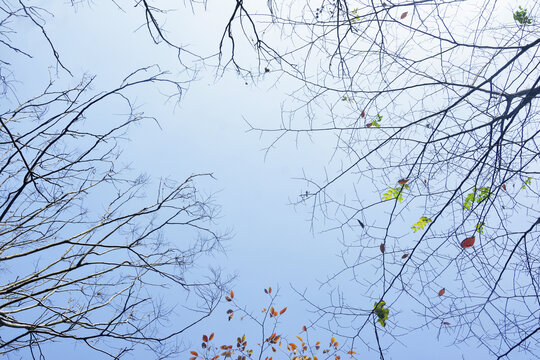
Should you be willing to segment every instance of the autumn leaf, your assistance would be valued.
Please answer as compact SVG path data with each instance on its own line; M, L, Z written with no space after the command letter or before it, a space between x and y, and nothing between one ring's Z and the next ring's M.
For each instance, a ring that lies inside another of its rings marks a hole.
M385 245L383 242L380 246L380 249L381 253L385 253Z
M356 354L356 352L352 350L351 350L346 354L353 355L351 354Z
M231 301L233 300L228 296L225 296L226 301L230 302Z
M362 111L361 116L363 119L365 116L365 111Z
M307 329L305 325L302 327L302 330L307 332Z
M445 321L445 322L442 323L445 325L450 325L450 323Z
M210 333L212 334L209 336L209 341L213 341L212 340L214 337L214 333Z
M372 127L373 124L371 123L367 123L369 124L364 125L368 128Z
M504 184L502 184L502 189L506 191L506 185Z
M234 297L234 293L231 289L230 291L230 298L233 299Z
M401 14L401 19L404 19L408 14L408 12L405 12Z
M195 356L198 356L198 353L195 351L190 351L191 354Z
M445 288L442 288L438 293L438 295L439 297L443 295L444 295L445 291Z
M365 226L358 218L357 220L359 224L362 228L365 228Z
M403 254L401 258L404 259L408 257L409 255L410 254L406 253L404 255Z
M468 238L467 238L461 242L461 246L464 248L468 248L473 246L475 242L475 236L473 236Z
M398 180L398 184L403 185L408 184L406 183L410 180L408 179L403 178L403 179Z
M208 338L207 335L203 335L202 340L203 338L203 342L208 342Z

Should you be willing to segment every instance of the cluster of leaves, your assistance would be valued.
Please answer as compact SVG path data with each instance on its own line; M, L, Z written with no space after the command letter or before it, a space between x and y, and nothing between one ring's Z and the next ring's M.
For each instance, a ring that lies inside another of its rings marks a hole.
M532 177L528 177L524 182L524 184L521 188L521 189L525 189L526 187L531 185L532 183Z
M424 216L422 216L419 221L412 226L413 232L416 232L423 229L427 224L432 222L432 219Z
M382 197L383 200L386 201L394 199L397 199L398 202L401 203L403 199L403 192L405 189L409 189L409 187L406 183L397 187L391 188L384 193Z
M463 208L466 209L470 210L471 209L474 202L480 203L490 197L492 194L489 187L481 187L479 188L474 188L472 192L468 194L466 198L464 203Z
M388 308L383 308L386 304L386 302L381 300L380 302L375 302L374 307L374 312L375 314L378 318L377 322L381 324L384 328L386 325L386 320L388 320L389 310Z
M377 116L378 117L371 122L366 124L365 126L369 128L370 127L374 126L375 127L380 127L380 123L384 117L378 113ZM362 117L366 116L365 115L364 111L362 114Z
M309 329L302 325L301 332L306 334L305 338L299 335L294 336L294 340L287 339L276 331L278 323L277 318L286 312L287 306L278 312L274 307L275 296L272 292L272 287L263 290L270 298L270 303L268 307L263 308L257 317L247 312L244 308L237 305L232 291L225 297L226 301L231 303L235 307L226 311L231 321L230 313L242 312L241 320L250 320L262 327L263 333L270 329L271 335L264 339L264 341L248 347L248 342L245 334L237 337L235 343L215 344L214 333L202 336L201 350L191 350L189 360L212 360L225 359L246 360L252 358L271 360L275 357L280 359L301 360L317 360L321 358L339 360L345 355L352 355L357 353L350 348L346 349L332 336L327 347L323 346L321 341L309 341ZM375 308L374 312L379 318L379 322L384 326L388 316L388 309L383 309L384 303L379 308Z
M483 222L479 222L481 223L478 223L475 227L476 230L481 234L483 234L484 227L485 223Z
M360 20L360 17L358 13L359 11L359 9L354 9L352 12L352 16L353 18L351 19L351 23L354 23Z
M520 6L519 5L518 10L516 10L513 16L514 20L518 22L519 24L524 25L530 24L532 23L532 19L527 15L527 9L524 9Z

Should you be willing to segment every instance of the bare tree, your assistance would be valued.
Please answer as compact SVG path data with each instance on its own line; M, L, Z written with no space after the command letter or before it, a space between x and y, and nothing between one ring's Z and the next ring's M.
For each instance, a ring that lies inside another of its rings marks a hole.
M192 271L194 263L202 257L220 250L224 235L215 230L214 218L218 209L211 198L197 191L197 181L212 174L195 174L182 181L168 179L154 180L145 175L137 175L121 165L121 147L131 125L153 119L144 115L128 97L134 88L157 86L179 97L185 85L172 79L155 65L133 71L117 88L101 92L93 90L94 77L86 77L77 85L66 89L52 81L39 94L21 101L9 77L2 78L4 90L0 106L0 310L0 355L43 358L51 342L79 342L96 351L116 359L136 349L146 349L155 353L156 358L167 357L182 349L176 336L210 315L218 304L225 282L217 270L204 274ZM47 10L20 3L2 1L0 6L3 16L0 29L4 56L0 59L2 74L12 71L6 53L30 57L29 53L12 43L11 38L18 30L15 19L21 18L34 24L48 42L60 71L68 71L47 32L43 20Z
M280 129L267 129L253 125L253 130L276 135L270 146L288 137L301 141L304 135L324 144L334 137L333 160L322 178L308 177L296 204L312 203L314 225L321 220L342 233L344 268L325 283L334 291L329 304L314 303L321 325L379 353L383 359L386 340L423 327L454 337L456 344L464 341L485 346L489 352L500 359L519 349L537 357L540 307L540 272L538 161L540 33L536 18L537 4L515 8L504 2L408 1L388 2L336 0L320 2L319 7L293 5L275 20L283 33L292 35L287 53L282 53L285 61L275 58L283 72L298 80L301 86L291 97ZM352 278L357 285L338 293L334 280ZM384 300L391 312L385 315L376 307ZM380 330L373 318L389 322Z
M234 45L247 40L256 52L259 72L275 71L299 85L284 106L284 115L280 128L265 128L252 124L252 130L272 136L268 150L289 137L300 143L305 138L327 145L332 138L332 161L321 178L305 176L306 186L295 204L311 204L313 225L339 230L343 241L343 270L325 282L333 292L329 304L313 303L321 326L348 338L353 347L360 343L384 356L385 341L416 329L433 329L441 335L453 336L456 343L466 341L483 346L499 359L520 350L537 357L540 307L538 169L538 132L540 81L538 74L540 38L536 3L517 7L508 2L489 0L478 2L442 1L374 1L322 0L316 5L311 2L268 2L270 13L248 8L244 1L237 1L219 44L219 65L249 74L249 68L238 63L244 53ZM356 285L338 293L334 280L352 278ZM230 61L222 61L225 40L230 43Z

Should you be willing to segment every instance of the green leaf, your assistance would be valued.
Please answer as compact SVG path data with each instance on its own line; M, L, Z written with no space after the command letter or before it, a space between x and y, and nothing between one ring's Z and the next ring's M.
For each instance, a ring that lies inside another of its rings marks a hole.
M524 182L524 184L521 188L521 189L525 189L528 184L530 186L532 183L532 177L528 177Z
M374 312L375 314L378 318L377 322L381 324L384 328L386 324L386 320L388 320L389 310L389 309L383 307L386 305L385 301L380 301L379 303L375 302L374 307Z
M468 194L465 200L463 207L465 209L471 209L474 202L480 203L490 197L492 193L491 192L489 187L482 187L478 188L474 188L472 192Z
M412 226L413 232L417 232L419 230L423 230L423 229L427 224L432 222L432 219L424 216L422 216L419 221Z
M408 189L409 189L409 186L405 184L394 188L391 188L384 193L382 197L382 199L386 201L394 199L397 199L398 202L401 203L403 199L403 190Z
M478 232L482 234L483 234L483 228L485 224L484 222L479 222L481 223L478 223L475 227Z
M516 10L513 16L514 20L518 22L519 24L523 25L530 24L532 23L532 19L527 15L527 9L523 9L520 5L518 8L520 10Z

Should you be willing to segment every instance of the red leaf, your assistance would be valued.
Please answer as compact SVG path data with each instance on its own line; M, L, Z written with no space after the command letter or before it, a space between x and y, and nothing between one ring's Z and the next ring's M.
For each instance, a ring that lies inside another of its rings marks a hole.
M212 340L214 337L214 333L212 333L209 337L209 341L213 341Z
M410 255L407 253L401 256L403 257L400 258L404 259L408 257Z
M303 326L302 329L303 331L307 331L307 330L306 326Z
M361 116L363 119L365 116L365 111L362 111Z
M445 288L441 289L438 293L439 298L440 296L444 295L445 292Z
M380 245L380 249L381 253L385 253L385 247L384 243Z
M405 12L401 14L401 19L404 19L408 14L408 12Z
M506 190L506 186L504 183L502 186L503 190L507 191Z
M282 309L279 313L281 316L287 309L287 307L286 307Z
M406 183L410 180L408 179L400 179L399 181L398 179L398 184L403 185L408 184Z
M372 127L372 123L369 123L365 125L368 129L369 128Z
M450 325L450 323L445 321L445 322L442 323L445 325Z
M208 338L207 335L203 335L202 340L203 338L203 342L208 342Z
M475 242L475 236L473 236L468 238L467 238L461 242L461 246L464 248L468 248L473 246Z
M230 302L231 301L233 300L228 296L225 296L226 301Z

